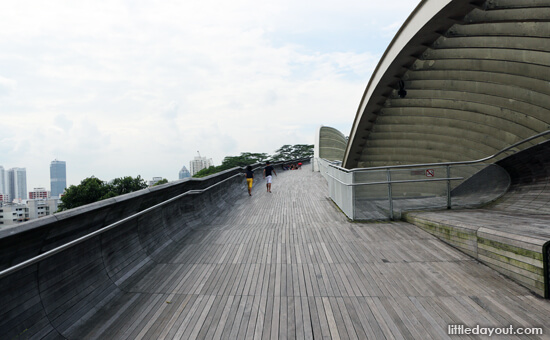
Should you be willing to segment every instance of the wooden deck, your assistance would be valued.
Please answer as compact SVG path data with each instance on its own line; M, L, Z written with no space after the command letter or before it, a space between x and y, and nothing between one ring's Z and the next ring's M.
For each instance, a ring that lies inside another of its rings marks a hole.
M99 310L90 312L89 317L73 327L72 333L78 338L117 339L446 339L448 325L514 327L544 327L544 335L529 338L550 338L550 303L535 296L525 289L411 224L399 222L370 224L349 223L327 197L327 189L323 178L306 167L302 170L282 172L274 179L272 193L265 193L265 181L256 179L252 198L244 192L232 211L223 211L212 224L199 227L181 244L155 254L157 265L151 270L136 274L124 282L125 291Z

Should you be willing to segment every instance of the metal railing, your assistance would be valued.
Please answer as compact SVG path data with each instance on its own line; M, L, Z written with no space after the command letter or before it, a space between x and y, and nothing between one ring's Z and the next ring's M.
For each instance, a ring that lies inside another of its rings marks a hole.
M499 197L509 188L509 178L506 172L495 164L485 163L504 153L526 143L549 134L550 129L511 145L490 156L480 159L468 161L398 165L363 168L345 169L327 160L322 159L318 160L321 173L327 179L330 197L351 220L372 220L387 219L394 220L396 216L396 201L398 213L406 210L480 206ZM473 182L469 186L464 183L475 175L480 178L484 176L493 181L493 187L483 186L483 182ZM481 192L475 185L485 188L485 192Z

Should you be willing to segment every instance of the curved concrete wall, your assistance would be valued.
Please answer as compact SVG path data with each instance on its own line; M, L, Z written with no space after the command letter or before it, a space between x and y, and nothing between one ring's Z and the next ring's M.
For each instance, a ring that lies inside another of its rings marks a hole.
M201 194L186 195L86 241L35 264L0 279L0 333L5 339L22 338L72 338L72 331L126 287L133 274L146 270L155 262L161 250L184 241L186 235L194 229L212 221L221 210L231 208L236 198L246 193L246 183L243 176L237 176ZM23 224L17 227L0 231L0 269L2 270L89 233L190 190L206 188L243 171L242 169L234 169L202 179L184 180L110 199Z
M488 1L426 0L421 2L391 43L370 80L358 110L342 166L347 168L435 162L462 161L483 158L523 139L549 129L550 123L550 0L494 0ZM401 98L398 93L402 81L407 96ZM543 141L541 139L520 147L524 149Z

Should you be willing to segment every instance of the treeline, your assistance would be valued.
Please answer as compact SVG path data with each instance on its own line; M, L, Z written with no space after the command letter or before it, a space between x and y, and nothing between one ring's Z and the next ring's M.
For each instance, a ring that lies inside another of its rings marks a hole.
M71 185L65 191L64 195L60 198L61 202L58 208L58 211L67 210L106 199L146 188L148 186L145 180L138 175L136 178L129 176L114 179L110 182L103 181L93 176L86 178L78 185Z
M228 156L223 159L222 164L218 166L213 166L199 171L192 177L203 177L236 167L241 167L257 163L261 163L267 161L275 162L293 159L308 158L313 157L313 145L303 144L298 144L294 145L284 145L276 151L274 155L270 156L266 153L255 153L245 152L238 156Z

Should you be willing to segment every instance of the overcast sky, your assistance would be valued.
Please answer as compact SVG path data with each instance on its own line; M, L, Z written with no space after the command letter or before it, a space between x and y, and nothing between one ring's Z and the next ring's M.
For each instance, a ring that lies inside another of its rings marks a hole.
M79 184L81 180L92 175L104 180L125 176L141 176L149 181L154 175L174 181L183 165L189 168L189 161L199 152L219 165L225 156L249 152L273 153L283 144L313 144L316 130L321 124L334 127L348 135L361 97L376 64L394 35L419 1L403 0L382 1L376 0L300 0L254 1L250 0L124 1L21 1L3 1L0 12L0 163L4 168L23 167L27 169L28 192L37 186L50 189L49 166L53 159L67 161L68 184Z

